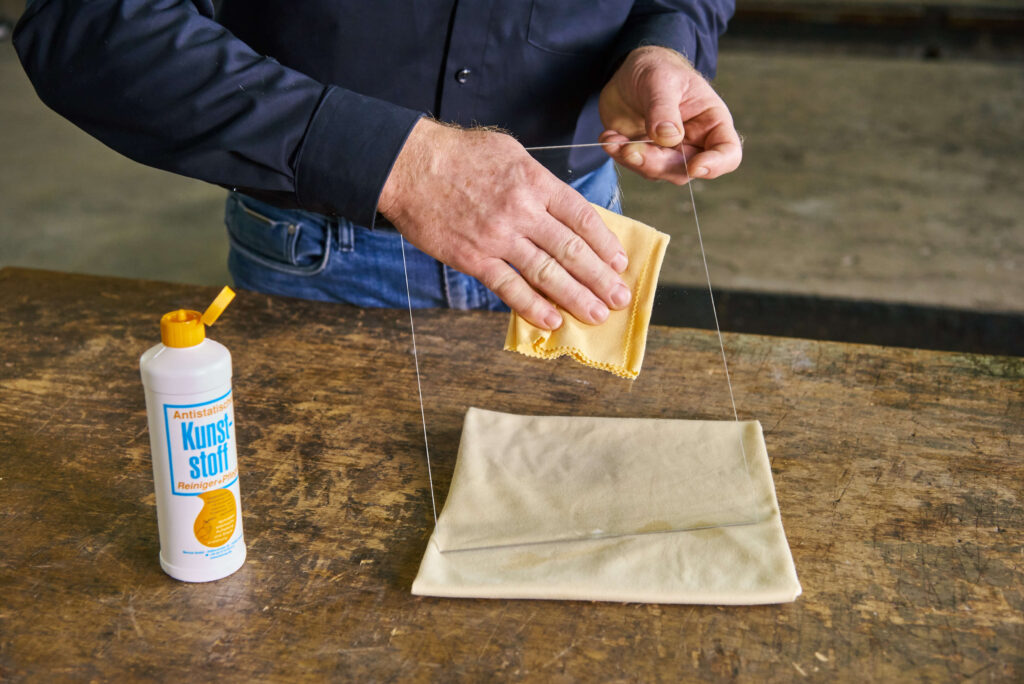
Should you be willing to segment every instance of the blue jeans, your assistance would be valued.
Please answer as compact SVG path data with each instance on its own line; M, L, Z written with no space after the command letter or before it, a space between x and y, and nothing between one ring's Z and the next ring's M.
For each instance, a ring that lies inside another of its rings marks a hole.
M407 299L400 233L390 227L371 230L339 217L333 218L307 211L282 209L238 193L229 193L225 218L230 241L229 268L237 287L270 294L326 301L339 301L362 307L405 308ZM509 310L503 302L477 280L441 263L407 243L405 247L412 303L415 308L445 307L459 309ZM606 164L574 181L572 185L590 201L618 212L622 212L617 173L610 159Z

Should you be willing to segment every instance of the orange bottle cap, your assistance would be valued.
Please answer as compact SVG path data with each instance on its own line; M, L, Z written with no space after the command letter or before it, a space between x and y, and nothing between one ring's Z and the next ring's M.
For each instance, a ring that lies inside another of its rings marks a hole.
M215 299L202 315L198 311L181 309L170 312L162 316L160 321L161 339L165 346L178 348L199 345L205 338L205 326L213 324L236 295L229 287L224 287Z

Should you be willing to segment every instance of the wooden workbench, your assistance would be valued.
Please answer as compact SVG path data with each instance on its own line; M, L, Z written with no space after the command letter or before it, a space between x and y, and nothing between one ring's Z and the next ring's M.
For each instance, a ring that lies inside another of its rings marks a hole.
M165 680L290 681L296 679L597 681L910 679L1020 681L1024 671L1024 360L749 336L725 335L740 416L763 422L783 519L805 594L793 604L747 608L569 602L452 600L413 597L409 590L432 525L407 315L240 293L211 334L233 351L247 564L234 576L201 586L176 582L161 572L139 356L158 339L158 315L181 306L203 309L217 289L6 268L0 279L0 680ZM442 499L451 475L464 410L471 405L519 413L729 418L728 398L713 334L686 329L652 328L643 373L634 384L564 361L542 362L501 351L506 317L487 313L418 312L416 322L435 478Z

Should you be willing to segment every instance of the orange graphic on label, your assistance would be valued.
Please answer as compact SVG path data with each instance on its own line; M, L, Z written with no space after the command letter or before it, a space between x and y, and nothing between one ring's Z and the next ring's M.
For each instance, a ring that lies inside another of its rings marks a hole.
M197 540L205 546L213 548L223 545L231 538L236 526L236 504L234 495L227 489L218 489L197 495L205 504L194 522L194 533Z

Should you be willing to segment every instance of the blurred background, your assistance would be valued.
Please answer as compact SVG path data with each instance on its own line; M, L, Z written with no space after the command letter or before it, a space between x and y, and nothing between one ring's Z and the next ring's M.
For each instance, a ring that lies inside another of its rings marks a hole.
M745 141L745 159L739 171L715 181L695 181L694 190L721 327L730 331L1024 356L1024 0L738 0L737 13L721 43L717 88L729 105ZM9 37L24 0L0 1L0 264L211 285L230 282L222 217L224 190L145 167L117 155L44 107L22 71ZM655 309L655 323L713 327L689 194L685 188L647 182L623 172L624 212L673 235Z

